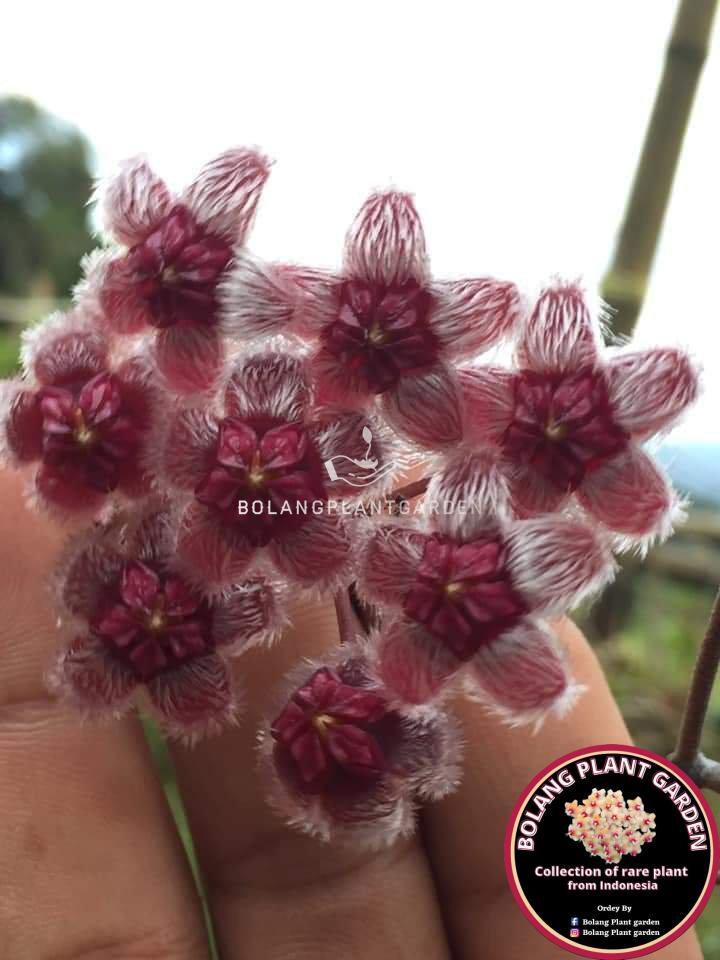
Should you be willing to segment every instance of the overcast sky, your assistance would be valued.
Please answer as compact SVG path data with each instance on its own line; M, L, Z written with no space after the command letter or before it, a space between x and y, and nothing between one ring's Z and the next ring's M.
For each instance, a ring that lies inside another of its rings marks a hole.
M500 2L304 2L232 3L216 0L192 4L127 0L111 6L77 1L70 4L31 2L5 12L1 82L7 90L28 95L83 129L95 145L99 172L108 172L126 155L143 150L172 182L182 184L210 154L236 143L259 144L276 159L251 244L259 254L325 265L337 264L346 227L369 189L392 184L415 192L437 276L496 273L533 287L549 274L583 275L594 288L608 263L651 106L676 5L675 0L504 0ZM676 434L678 439L720 441L720 344L716 281L720 268L718 225L720 221L720 44L716 41L699 92L639 333L643 340L682 342L701 356L707 369L705 398Z

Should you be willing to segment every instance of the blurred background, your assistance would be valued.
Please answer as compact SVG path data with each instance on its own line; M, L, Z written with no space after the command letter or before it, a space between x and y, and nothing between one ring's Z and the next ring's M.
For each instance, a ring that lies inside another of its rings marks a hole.
M141 150L171 183L181 186L211 154L235 143L259 144L277 160L261 206L251 246L261 255L333 266L339 259L344 231L367 192L391 184L415 191L437 276L494 273L533 289L551 274L583 278L617 308L617 329L643 341L681 343L700 357L705 365L705 394L685 422L664 441L660 453L680 489L693 500L688 523L672 542L651 552L644 566L629 559L615 589L582 616L638 744L666 754L672 747L695 654L720 576L720 338L717 300L720 144L720 51L711 0L686 0L677 23L678 0L562 0L432 4L367 1L357 6L316 2L242 6L207 0L200 7L126 0L109 19L86 2L18 6L11 15L16 41L4 43L0 119L0 376L15 370L21 329L65 303L78 276L78 261L96 242L92 210L87 205L95 177L110 173L121 159ZM706 958L720 958L719 893L699 924ZM720 693L706 727L705 751L720 758ZM36 30L40 5L44 29Z

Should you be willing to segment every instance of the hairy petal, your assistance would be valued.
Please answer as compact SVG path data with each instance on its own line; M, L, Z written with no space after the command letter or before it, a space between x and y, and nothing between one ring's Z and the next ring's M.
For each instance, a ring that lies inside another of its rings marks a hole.
M629 542L636 541L639 546L645 546L656 539L665 539L672 531L672 525L678 509L678 498L668 479L655 462L639 447L631 445L627 450L607 463L587 477L577 492L578 500L591 515L610 529L626 536Z
M506 468L513 510L518 517L528 517L540 514L555 512L567 503L570 497L567 491L556 486L542 473L530 466L508 462Z
M546 516L515 523L507 530L508 566L514 587L524 596L529 608L543 616L563 613L606 584L614 576L615 568L608 538L585 523L557 516Z
M462 397L463 413L463 436L471 444L495 446L499 445L505 432L512 421L514 409L514 375L510 370L497 366L462 368L456 372Z
M23 338L23 359L26 368L42 386L63 386L89 379L106 370L108 361L108 341L98 330L87 329L91 317L81 317L80 312L76 310L67 315L55 314L36 327L31 328Z
M295 265L282 265L278 269L285 283L290 285L294 293L295 311L292 323L293 331L305 339L314 339L326 324L333 322L337 317L339 306L339 293L343 281L337 274L327 271Z
M144 156L137 156L125 161L117 175L100 187L100 214L104 229L122 244L132 246L142 241L171 209L172 197L165 183L155 174Z
M189 581L213 591L238 582L242 579L255 551L249 542L235 531L224 528L221 522L209 509L194 502L186 508L180 523L177 548L177 562L184 575Z
M65 609L74 615L89 620L95 616L109 586L120 581L124 560L115 541L111 535L93 531L88 534L80 535L78 541L69 545L58 566L59 573L58 590L60 602Z
M273 351L254 354L242 360L234 367L225 392L225 407L227 415L240 417L269 416L290 422L302 419L308 399L308 389L303 361L288 354Z
M144 509L134 516L134 524L125 532L128 555L150 565L165 565L167 558L175 553L176 527L176 518L174 509L168 501L160 498L152 498L145 502Z
M197 178L182 196L197 222L203 225L212 233L239 245L243 244L252 224L262 189L269 175L270 161L257 150L246 148L233 148L222 153L203 167Z
M220 371L224 355L224 347L218 330L210 328L183 326L172 326L159 332L155 341L155 357L159 370L163 373L171 387L183 393L190 393L207 390L212 386Z
M360 210L346 237L345 256L345 269L350 276L370 283L401 284L413 279L422 284L427 278L427 258L423 229L411 196L397 191L388 191L371 195Z
M221 281L220 292L222 329L228 336L239 339L246 339L278 333L289 327L295 312L297 294L286 278L286 274L277 265L264 262L245 251L237 253L227 276Z
M216 418L204 410L195 408L178 412L172 420L164 440L160 466L158 473L166 478L170 484L184 490L194 490L207 474L213 463L218 434L218 426Z
M435 704L423 703L422 718L412 723L412 734L407 738L405 751L402 760L403 768L410 776L415 797L422 801L436 801L455 791L461 782L463 746L461 725L453 716L441 710Z
M120 713L128 709L136 687L136 681L131 671L118 660L108 655L101 643L89 637L82 637L74 640L60 656L48 675L48 685L52 692L84 711L93 714L105 712Z
M5 426L6 438L9 451L20 463L31 462L40 458L42 452L43 432L43 414L36 393L32 391L17 389L20 380L10 386L6 384L6 389L12 390L14 395L8 397L8 411Z
M277 602L277 596L270 583L259 579L244 583L232 588L230 592L222 595L216 602L214 608L213 634L218 646L232 647L231 653L238 653L250 646L271 638L282 626L283 618Z
M397 455L397 445L390 436L388 430L370 415L354 411L341 411L319 416L312 424L312 435L325 466L325 488L330 494L348 496L362 491L371 484L373 495L380 495L391 483L401 464Z
M565 371L596 365L598 358L598 331L595 326L582 289L577 284L567 284L560 281L542 292L532 311L517 347L517 355L520 365L539 372Z
M419 625L398 616L370 639L378 677L396 700L409 705L420 705L434 700L456 676L464 664L451 654L448 648Z
M437 509L435 524L439 530L459 539L469 539L489 528L495 528L498 518L508 514L509 498L504 474L493 454L485 451L470 452L461 449L454 457L449 458L442 470L435 474L428 487L426 500Z
M522 315L522 303L518 289L513 283L500 281L490 278L483 278L434 283L431 288L434 305L430 318L432 329L445 348L445 355L455 358L471 357L483 352L506 337L515 329Z
M119 464L118 477L118 490L130 497L135 498L149 493L152 485L152 473L156 466L154 462L155 431L159 423L166 424L167 398L154 384L155 372L146 357L135 356L128 359L118 367L114 376L122 394L123 413L131 418L134 430L140 435L139 455L127 458Z
M161 674L147 685L154 713L164 730L173 737L192 742L204 736L215 734L234 721L237 710L237 701L232 689L228 670L223 660L214 653L194 660L179 669Z
M628 432L642 439L672 426L690 404L695 401L699 388L699 369L684 351L671 348L659 348L650 350L628 352L615 356L608 365L607 376L609 396L616 422Z
M413 376L404 376L396 386L382 395L381 404L383 415L393 428L403 436L425 447L432 448L444 448L458 442L462 436L459 391L453 374L449 368L443 365L437 365L431 369Z
M347 527L340 515L324 512L307 520L298 529L271 543L269 548L273 561L280 571L293 580L307 586L317 585L321 586L337 580L347 571L352 543Z
M370 540L363 555L359 576L359 580L363 593L373 601L400 607L415 582L418 566L422 559L427 536L411 527L401 526L381 525Z
M40 464L35 477L35 491L40 501L62 513L66 511L78 515L88 515L97 511L106 500L106 494L92 489L87 486L82 475L73 476L71 471L66 469L61 472L58 468L45 464Z
M512 725L531 723L539 724L550 711L561 717L570 709L583 689L572 682L564 656L553 636L541 625L528 620L522 623L496 642L481 649L474 659L467 674L468 686L478 699Z
M146 300L141 296L138 286L130 275L124 257L99 266L98 270L102 272L102 278L96 278L100 284L99 301L102 308L104 322L111 331L123 335L130 335L142 332L151 324L152 316ZM88 277L88 284L95 281Z
M348 377L346 366L330 351L321 347L311 357L308 364L316 405L321 406L338 406L350 409L370 409L373 405L374 398L357 379Z

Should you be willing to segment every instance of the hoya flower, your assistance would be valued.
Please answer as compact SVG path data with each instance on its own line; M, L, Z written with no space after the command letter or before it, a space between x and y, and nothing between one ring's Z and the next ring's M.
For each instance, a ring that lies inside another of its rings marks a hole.
M289 329L314 343L313 368L321 399L367 408L378 399L383 416L404 436L427 447L445 447L457 441L461 433L459 396L453 369L456 362L476 356L511 333L522 311L516 286L489 278L434 282L430 276L423 229L411 196L395 191L373 194L364 204L347 236L343 267L338 274L323 274L296 268L264 266L246 255L239 258L226 283L226 327L233 336L248 337Z
M385 523L378 526L366 549L358 577L364 595L386 612L386 619L375 639L377 672L387 687L406 703L423 704L440 695L451 681L462 678L471 692L513 723L538 720L551 709L560 714L573 702L578 689L571 681L563 652L543 619L560 615L611 579L615 568L606 538L581 521L553 515L516 521L486 510L464 527L454 515L433 514L430 523ZM443 475L431 484L427 498L440 504L447 503L447 490L453 488L456 478Z
M304 664L293 680L278 712L261 732L261 770L268 785L271 804L296 827L326 839L338 835L361 845L378 846L413 831L415 805L422 799L437 799L454 790L459 778L459 741L455 723L438 710L428 710L422 720L412 719L393 706L387 693L374 681L361 648L341 648L329 663Z
M669 534L678 502L666 476L640 445L648 438L671 427L694 400L698 391L698 371L683 351L669 348L638 350L630 348L605 353L601 345L599 325L594 322L582 292L576 285L560 283L543 291L529 319L517 348L518 369L512 372L491 368L466 370L461 376L467 407L467 438L470 443L493 446L502 457L517 512L529 515L559 510L573 500L595 519L631 542L643 542Z
M119 333L153 332L156 364L176 391L191 392L208 388L220 371L224 350L218 323L218 286L249 231L269 167L267 159L255 150L240 148L225 151L205 166L190 187L175 197L142 157L131 159L104 188L101 209L106 230L125 249L116 256L97 259L85 289L96 292L111 329Z
M23 376L6 385L3 424L8 461L16 467L33 466L33 495L42 503L63 512L96 512L113 494L134 498L147 494L149 487L146 459L153 423L159 414L161 399L152 385L152 371L145 361L110 351L110 342L97 328L96 317L78 307L66 316L56 314L30 332L25 339Z
M117 518L110 524L95 528L70 547L58 576L58 595L65 645L49 677L55 691L89 715L120 715L131 708L140 690L146 692L142 702L169 734L190 739L215 731L234 719L238 705L226 658L274 635L282 622L272 585L259 578L240 583L218 598L205 594L179 574L175 566L168 517L160 511L133 528Z
M610 803L606 803L605 790L594 789L581 806L576 800L565 804L565 813L573 819L566 832L570 839L581 842L590 855L599 857L609 863L619 863L624 855L638 856L644 844L651 842L655 835L655 813L646 813L641 797L626 803L621 791L608 791ZM580 809L593 809L597 811L588 830L585 824ZM614 825L617 818L612 816L613 811L618 811L626 827L618 829Z
M180 410L169 428L159 470L164 479L188 500L181 522L179 553L185 568L207 583L221 586L242 576L253 561L270 562L279 573L300 585L332 585L347 572L352 546L350 525L334 499L354 493L343 464L362 461L369 430L379 441L375 453L382 463L386 457L379 430L370 431L367 418L355 412L319 412L313 405L304 362L285 353L268 351L251 355L236 364L214 408Z

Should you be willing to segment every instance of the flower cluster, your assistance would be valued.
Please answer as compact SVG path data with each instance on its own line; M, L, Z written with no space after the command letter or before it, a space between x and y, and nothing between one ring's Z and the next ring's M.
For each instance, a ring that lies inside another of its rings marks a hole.
M140 702L170 734L192 740L236 720L240 701L232 658L279 635L290 614L288 596L332 594L339 612L341 642L325 661L303 666L285 681L261 735L261 771L273 803L292 823L323 836L338 832L376 844L411 830L416 803L452 790L459 778L458 734L446 703L461 691L512 723L539 723L550 712L562 717L581 691L549 623L613 578L616 552L667 536L681 506L667 479L642 444L672 426L698 393L698 369L682 350L603 346L602 315L593 313L579 284L555 280L533 300L510 281L484 277L438 280L431 273L422 225L411 195L393 190L370 195L349 229L339 270L262 262L244 246L271 165L256 149L228 150L206 165L188 188L175 196L142 157L129 162L97 192L107 242L88 259L70 311L43 322L25 336L22 373L3 390L3 459L27 476L29 503L86 530L71 537L55 578L62 648L49 674L53 688L87 714L118 714ZM417 495L425 509L410 516L400 508Z
M583 802L573 801L565 804L565 811L572 819L567 835L573 840L581 842L590 855L599 857L609 863L619 863L624 855L636 856L645 844L650 843L656 834L655 814L645 811L642 799L638 797L626 802L621 791L617 791L594 788Z

